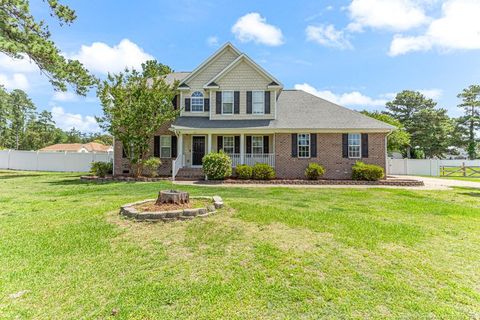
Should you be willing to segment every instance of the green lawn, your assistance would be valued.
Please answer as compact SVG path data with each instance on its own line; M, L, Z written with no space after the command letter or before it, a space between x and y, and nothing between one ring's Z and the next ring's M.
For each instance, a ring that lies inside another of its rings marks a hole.
M480 182L480 173L478 172L480 168L477 168L475 171L469 168L466 169L466 176L463 176L463 172L461 171L457 171L462 168L460 167L449 167L445 168L445 173L447 173L451 172L450 175L446 176L440 176L440 178L450 179L457 180L467 181Z
M171 188L171 183L112 183L100 184L80 182L77 175L27 172L0 172L0 319L102 319L111 317L112 309L119 311L114 319L294 319L324 318L479 319L480 312L480 189L457 189L450 191L425 191L382 189L337 189L184 187L194 195L222 195L228 207L214 216L197 220L163 224L135 223L118 217L118 209L121 204L153 197L161 189ZM26 290L19 298L10 295Z

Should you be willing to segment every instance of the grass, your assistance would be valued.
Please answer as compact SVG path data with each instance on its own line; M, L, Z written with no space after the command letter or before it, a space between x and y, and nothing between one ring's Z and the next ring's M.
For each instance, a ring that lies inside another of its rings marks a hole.
M379 189L337 189L184 187L193 195L221 195L228 207L209 218L163 224L135 223L118 217L118 207L123 204L154 197L159 190L172 188L170 182L132 183L117 182L101 184L80 182L76 174L0 172L0 319L61 319L94 318L139 319L204 319L227 318L235 319L358 318L415 318L468 319L480 317L480 189L462 188L446 191ZM22 291L20 298L9 296Z
M463 176L463 171L457 171L462 168L460 167L446 167L445 169L445 173L450 173L450 175L446 176L440 176L440 178L467 181L480 182L480 167L478 168L474 171L470 168L466 168L466 176Z

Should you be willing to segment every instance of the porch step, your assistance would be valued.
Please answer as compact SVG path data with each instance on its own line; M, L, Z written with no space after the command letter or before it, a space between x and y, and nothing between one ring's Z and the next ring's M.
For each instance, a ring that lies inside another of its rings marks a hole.
M175 178L177 180L204 180L205 176L202 168L180 168Z

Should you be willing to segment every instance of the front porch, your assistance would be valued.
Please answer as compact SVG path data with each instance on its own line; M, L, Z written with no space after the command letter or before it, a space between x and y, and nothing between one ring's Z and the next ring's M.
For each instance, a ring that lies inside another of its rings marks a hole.
M217 152L222 150L229 155L232 160L232 167L234 168L239 165L244 164L253 166L257 163L265 163L275 168L275 152L274 147L275 143L273 134L252 134L244 133L236 135L229 133L224 134L220 133L213 134L209 133L206 134L177 134L177 145L178 153L177 158L172 161L172 177L174 179L178 172L182 168L201 168L203 156L211 152Z

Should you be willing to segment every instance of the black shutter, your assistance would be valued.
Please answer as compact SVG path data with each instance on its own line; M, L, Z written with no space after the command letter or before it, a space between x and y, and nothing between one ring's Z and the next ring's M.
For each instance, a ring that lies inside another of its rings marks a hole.
M348 134L342 134L342 154L343 158L348 158Z
M234 112L235 114L239 114L240 112L240 92L238 91L234 91Z
M177 138L176 136L172 136L171 139L171 143L172 151L171 149L172 158L176 159L177 157Z
M191 108L190 109L191 99L189 98L185 98L185 111L189 112Z
M240 136L235 136L234 139L234 152L235 154L239 154L240 152Z
M160 136L154 136L154 157L160 157Z
M269 152L269 136L264 136L263 139L263 150L264 154L268 154Z
M364 158L368 158L369 156L368 152L369 147L368 140L368 134L362 134L361 137L361 157Z
M246 152L247 154L251 154L252 152L252 136L246 136Z
M270 91L265 91L265 99L264 104L265 102L265 108L264 113L266 114L270 114L270 109L271 109L270 105L271 105L270 101L271 95Z
M204 110L205 112L210 111L210 100L209 98L205 98L204 101Z
M174 110L177 110L178 108L178 95L175 95L175 96L172 101L173 106Z
M252 91L247 91L247 108L246 113L248 114L252 114Z
M122 145L122 158L127 158L127 155L125 151L125 149Z
M297 134L293 134L291 135L292 143L292 148L291 153L292 157L297 157Z
M311 155L309 155L313 158L317 157L317 134L311 134L310 137L310 146L311 152L310 150Z
M222 93L221 91L217 91L216 94L216 114L221 114L222 112Z
M223 137L221 136L217 136L217 151L219 151L223 149Z

